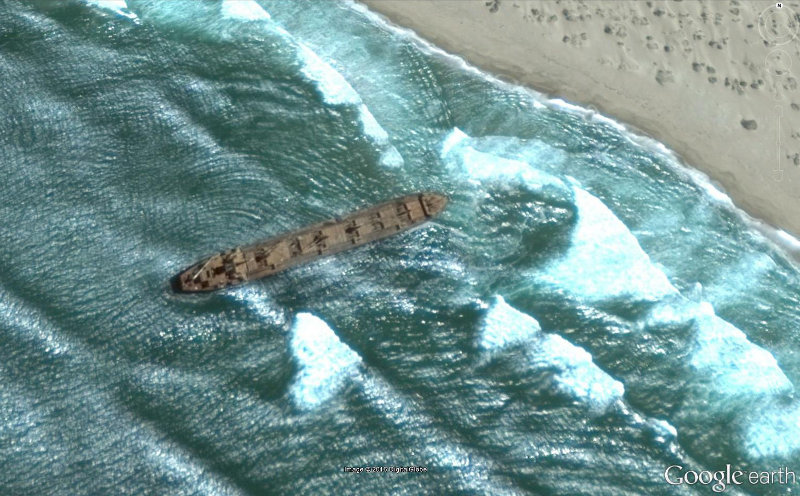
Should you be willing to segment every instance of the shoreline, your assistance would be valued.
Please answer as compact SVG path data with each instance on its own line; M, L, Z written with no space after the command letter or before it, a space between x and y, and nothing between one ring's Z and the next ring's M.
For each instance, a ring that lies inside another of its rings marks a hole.
M737 86L709 83L697 88L698 63L719 82L727 70L740 69L740 62L729 60L730 51L714 47L704 50L702 43L680 43L685 56L664 65L671 51L638 48L642 56L620 65L605 63L609 39L625 53L626 44L607 33L610 20L628 17L646 33L658 33L674 41L676 18L684 26L693 24L692 12L676 10L685 4L699 13L698 20L713 14L715 25L724 25L724 15L713 11L739 7L742 20L748 16L741 2L639 2L609 1L583 2L578 0L544 1L504 0L495 3L482 0L359 0L363 6L394 24L409 29L425 41L504 82L528 88L546 98L593 109L635 135L661 143L681 166L708 177L708 186L722 190L744 216L744 220L777 245L793 260L800 261L800 217L791 214L800 210L800 154L794 155L800 148L800 95L790 70L777 77L774 64L792 64L773 60L776 53L796 53L800 60L800 43L794 38L784 45L766 43L754 25L760 17L752 13L776 4L769 2L747 2L754 27L744 20L727 29L742 38L727 38L726 45L749 47L745 58L757 56L750 52L764 52L769 62L761 67L746 65L752 87L744 90ZM551 31L541 31L536 19L549 19ZM649 64L659 69L654 74L641 68ZM800 12L794 1L783 8ZM643 40L656 39L654 34L641 34ZM578 44L570 42L578 30ZM525 13L537 12L534 21Z

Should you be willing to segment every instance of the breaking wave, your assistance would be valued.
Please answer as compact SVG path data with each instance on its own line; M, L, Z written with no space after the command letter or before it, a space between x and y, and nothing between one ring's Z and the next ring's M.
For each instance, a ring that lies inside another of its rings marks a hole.
M388 134L375 118L358 93L342 74L321 58L303 42L297 40L285 29L272 20L271 16L263 7L253 0L224 0L216 4L220 18L236 21L263 21L265 29L284 38L286 42L295 47L302 74L315 85L326 104L333 105L349 105L357 110L362 131L375 145L381 152L380 164L389 167L398 167L403 165L403 158L397 149L392 145ZM195 6L189 1L178 6L171 5L165 8L157 4L147 3L148 13L144 20L169 23L178 23L188 15ZM138 22L139 18L136 13L130 10L125 0L84 0L89 4L112 12ZM198 8L198 14L208 15L208 6Z
M592 112L497 81L363 20L364 8L348 3L229 0L75 0L80 6L11 0L0 20L20 35L1 48L0 64L8 73L7 156L0 231L4 236L0 313L4 353L0 399L11 415L0 434L0 455L9 469L0 485L7 492L101 492L93 478L124 492L295 493L344 492L361 480L361 494L387 492L384 480L411 494L434 479L447 491L487 494L609 492L640 495L654 490L652 472L674 460L693 465L792 463L800 456L798 409L797 273L731 214L728 197L700 178L674 173L662 146L631 138L623 126ZM446 192L452 200L442 216L418 231L222 293L180 297L167 292L167 277L199 253L270 235L396 194L424 189ZM329 478L331 464L383 460L432 466L428 478ZM798 240L776 234L788 246Z
M292 354L297 361L298 369L297 375L291 390L292 397L297 405L302 408L313 408L327 401L343 386L348 377L353 377L361 360L357 353L344 344L330 327L321 319L309 313L300 313L296 316L290 332L291 337L290 344Z
M542 332L539 323L532 317L513 308L500 296L496 296L485 317L480 335L479 347L490 352L496 352L510 345L519 344L524 345L529 354L529 364L532 368L552 372L559 390L586 404L594 410L604 410L622 398L625 391L622 383L614 379L594 364L591 356L586 350L570 343L559 335Z
M717 316L708 301L696 302L683 296L641 248L636 238L605 204L569 177L559 178L536 169L537 164L504 158L475 148L470 137L456 128L442 141L441 156L446 165L478 186L498 181L508 184L521 184L535 192L556 191L558 200L571 199L577 214L566 251L558 255L530 277L558 289L587 304L602 306L617 301L647 301L652 309L633 326L639 332L678 327L690 328L692 333L687 380L695 397L686 399L691 403L674 419L681 425L700 425L713 415L731 415L747 423L742 404L767 400L773 409L771 415L785 419L785 409L776 401L794 390L772 353L750 342L744 332ZM540 332L535 319L509 308L502 300L496 300L484 338L486 344L527 339ZM610 384L598 390L599 404L606 404L623 390ZM516 324L504 324L511 330L494 334L501 326L492 321L502 316L516 315ZM720 437L737 438L735 424L717 426ZM575 391L584 391L591 396L591 389L583 386L572 376ZM746 442L737 449L746 453L755 453ZM712 401L711 408L694 408L706 401ZM553 356L559 356L559 345L548 351ZM591 358L587 355L581 362L589 368ZM570 347L562 342L561 350Z

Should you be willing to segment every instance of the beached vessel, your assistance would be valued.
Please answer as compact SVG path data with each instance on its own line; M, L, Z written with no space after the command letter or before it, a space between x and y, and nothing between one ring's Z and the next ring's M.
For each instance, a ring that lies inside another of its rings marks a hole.
M441 212L448 201L442 194L425 192L401 197L355 212L345 217L332 219L253 244L234 248L211 256L184 270L171 280L173 289L182 292L197 292L217 290L268 276L293 266L382 239L420 224Z

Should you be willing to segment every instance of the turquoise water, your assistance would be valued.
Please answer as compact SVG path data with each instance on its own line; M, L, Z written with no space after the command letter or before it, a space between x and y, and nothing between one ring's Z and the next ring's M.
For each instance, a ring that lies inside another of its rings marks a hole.
M800 468L800 406L792 386L800 379L800 273L738 213L722 193L688 173L670 154L604 118L499 82L429 47L350 2L218 1L8 2L0 5L0 91L5 118L0 121L0 412L0 494L709 494L709 485L667 485L663 471L673 463L692 470ZM171 294L167 279L201 257L416 190L441 190L452 200L442 217L420 229L228 292L199 296ZM425 473L348 473L345 466L421 466ZM776 484L727 488L726 493L785 494L795 486Z

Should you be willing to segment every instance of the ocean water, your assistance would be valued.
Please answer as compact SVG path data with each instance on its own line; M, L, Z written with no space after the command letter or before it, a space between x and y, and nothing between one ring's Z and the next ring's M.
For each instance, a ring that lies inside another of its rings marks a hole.
M697 471L800 469L800 403L793 389L800 379L800 271L712 185L680 164L669 152L606 118L485 76L350 2L143 0L7 1L0 4L0 65L2 69L0 142L0 495L194 494L711 494L711 485L668 485L663 476L670 464ZM203 256L417 190L444 191L452 200L441 217L419 229L236 289L208 295L174 295L167 284L170 276ZM791 494L798 485L774 483L725 487L726 494ZM345 467L424 467L425 472L346 472Z

